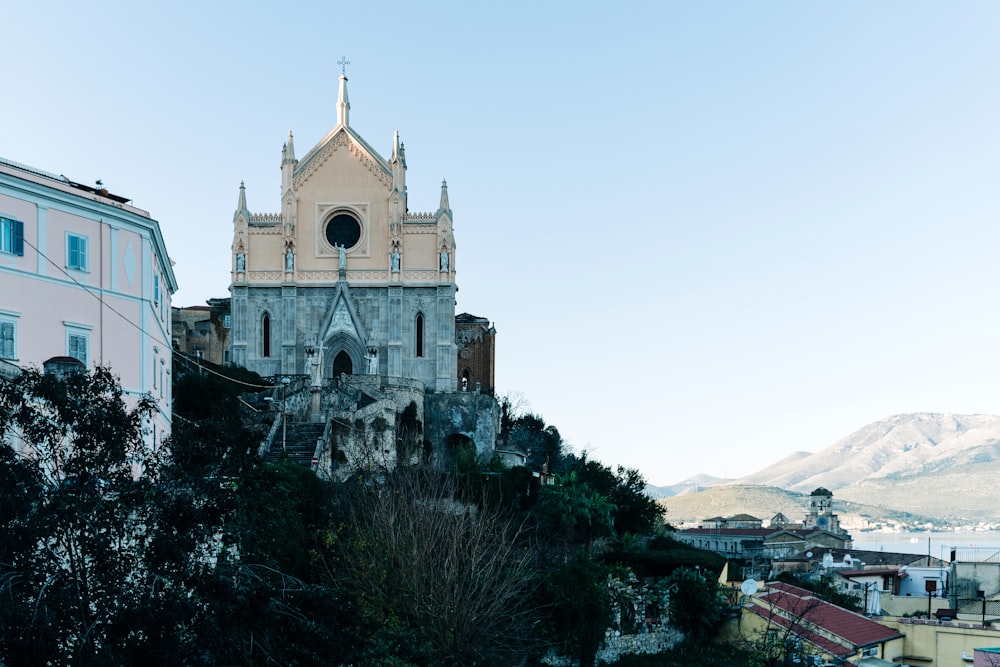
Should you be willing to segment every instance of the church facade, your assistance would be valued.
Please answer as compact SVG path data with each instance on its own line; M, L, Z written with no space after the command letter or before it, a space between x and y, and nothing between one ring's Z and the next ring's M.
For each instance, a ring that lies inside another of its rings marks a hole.
M280 211L255 214L248 209L246 187L241 183L233 224L231 360L265 376L309 375L315 387L339 375L370 375L417 380L432 391L460 391L457 365L460 348L456 340L456 248L446 182L442 182L438 210L419 214L408 210L405 149L396 132L392 139L391 157L385 159L350 127L346 76L340 76L336 126L300 159L296 157L291 131L282 149ZM492 390L492 367L488 383Z

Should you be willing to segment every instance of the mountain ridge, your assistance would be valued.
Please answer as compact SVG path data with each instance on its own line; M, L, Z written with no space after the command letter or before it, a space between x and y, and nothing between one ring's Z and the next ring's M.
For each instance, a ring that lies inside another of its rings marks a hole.
M835 501L850 501L870 507L882 507L884 521L898 513L920 515L920 520L950 525L967 523L1000 522L1000 509L984 490L992 488L1000 471L1000 416L986 414L910 413L893 415L866 425L817 452L795 452L749 475L735 479L722 479L702 474L667 487L652 487L650 492L668 498L667 506L679 504L676 498L726 486L743 488L770 487L788 492L806 494L821 486L835 493ZM709 511L704 516L738 513L745 510ZM716 499L705 503L709 507L723 508ZM873 510L865 510L870 519L878 521ZM740 504L733 498L726 507L735 507Z

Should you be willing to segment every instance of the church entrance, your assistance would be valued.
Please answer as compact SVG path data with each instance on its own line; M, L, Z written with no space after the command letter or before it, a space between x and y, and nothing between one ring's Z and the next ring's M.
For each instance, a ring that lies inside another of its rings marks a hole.
M350 357L346 351L342 350L335 356L333 364L333 377L338 377L342 374L352 375L353 371L353 365Z

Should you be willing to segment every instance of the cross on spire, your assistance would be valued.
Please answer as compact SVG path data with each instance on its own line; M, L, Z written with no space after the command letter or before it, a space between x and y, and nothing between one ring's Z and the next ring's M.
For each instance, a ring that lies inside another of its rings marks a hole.
M340 60L337 61L337 64L341 66L342 70L342 75L346 76L346 66L351 64L351 63L346 56L342 56Z

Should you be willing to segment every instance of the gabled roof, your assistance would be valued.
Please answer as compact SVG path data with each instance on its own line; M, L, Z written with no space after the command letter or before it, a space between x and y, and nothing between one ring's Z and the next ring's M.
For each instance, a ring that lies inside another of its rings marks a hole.
M343 133L349 137L349 141L353 141L360 147L385 175L391 178L392 171L385 159L352 128L346 125L340 125L334 128L303 157L293 171L298 175L306 172L311 162L322 152L325 147L335 140L338 135Z
M794 634L828 652L840 656L850 655L860 649L905 636L896 631L861 615L815 597L810 591L782 582L769 582L765 592L752 600L748 609L758 615L791 630Z

